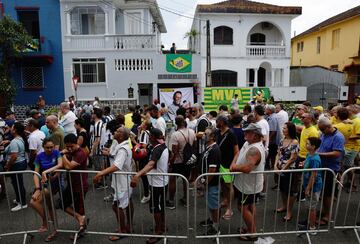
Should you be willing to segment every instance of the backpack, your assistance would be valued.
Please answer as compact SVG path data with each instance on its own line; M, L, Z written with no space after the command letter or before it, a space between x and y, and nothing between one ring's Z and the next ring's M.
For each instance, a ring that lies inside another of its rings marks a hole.
M183 163L187 164L188 162L191 158L193 154L193 148L191 144L190 144L188 140L183 133L179 130L179 131L183 136L186 142L184 147L183 150Z

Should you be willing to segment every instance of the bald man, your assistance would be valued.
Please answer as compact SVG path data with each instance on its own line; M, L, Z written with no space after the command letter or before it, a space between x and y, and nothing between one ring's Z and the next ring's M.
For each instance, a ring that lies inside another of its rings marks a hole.
M55 149L59 150L63 150L64 148L64 133L59 126L58 122L58 118L54 115L51 115L46 118L46 122L45 123L50 133L49 139L54 143L55 147Z

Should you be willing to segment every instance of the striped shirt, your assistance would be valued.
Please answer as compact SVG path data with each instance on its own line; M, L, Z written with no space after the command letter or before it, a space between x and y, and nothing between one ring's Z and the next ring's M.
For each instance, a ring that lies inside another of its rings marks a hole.
M94 143L97 138L100 138L100 142L94 152L97 155L101 154L101 150L106 142L107 141L106 134L106 123L104 123L100 120L96 122L95 123L95 124L90 126L90 136L91 134L90 145L92 149Z
M115 118L116 117L112 114L108 114L110 115L104 115L103 118L104 123L108 123L110 121L114 120Z

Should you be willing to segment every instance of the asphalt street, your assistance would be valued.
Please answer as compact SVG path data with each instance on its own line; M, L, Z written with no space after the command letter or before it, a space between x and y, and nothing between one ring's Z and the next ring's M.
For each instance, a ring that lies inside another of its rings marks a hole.
M195 214L194 193L190 190L189 223L189 230L187 224L187 208L178 202L175 210L166 210L166 219L169 235L190 236L186 239L169 239L168 243L216 243L214 239L196 239L195 235L203 235L206 230L198 225L199 221L205 219L208 215L203 197L197 198L196 215L197 223L194 223ZM289 222L282 222L283 215L274 213L277 204L278 191L269 189L268 195L257 203L257 232L266 232L296 231L296 217L299 213L299 219L308 216L303 202L296 202L293 212L293 220ZM87 218L89 218L88 231L97 232L114 232L117 227L115 216L111 209L111 203L103 201L103 197L109 195L109 189L95 190L90 183L90 189L86 197L85 205ZM10 212L9 206L14 198L14 193L9 179L7 179L7 186L8 198L0 202L0 234L16 232L26 230L37 230L41 224L40 219L33 209L29 208L15 213ZM153 220L148 204L140 204L140 191L138 187L133 194L133 200L135 209L134 220L134 233L152 234ZM350 197L344 190L340 200L339 214L336 223L339 224L354 225L356 217L359 213L359 193L352 193ZM357 243L356 237L353 230L345 231L332 229L327 233L320 233L311 237L312 243ZM236 208L236 202L234 199L234 215L230 221L220 220L221 235L230 234L236 234L239 227L244 225L240 214ZM269 234L261 238L271 237L276 243L308 243L305 235L299 236L292 234L279 235ZM78 228L74 219L64 213L60 210L56 210L59 229L70 230L77 230ZM92 234L88 233L80 239L76 243L110 243L107 234ZM1 237L0 244L22 243L23 235ZM36 233L27 238L27 243L43 243L47 233ZM73 243L69 238L71 233L59 233L53 243ZM146 238L128 237L116 242L121 243L145 243ZM29 173L25 178L28 199L33 188L32 177ZM221 239L219 243L241 243L239 239L235 237ZM183 194L177 191L177 199L181 198ZM177 189L181 190L181 181L179 180ZM349 205L346 203L350 199Z

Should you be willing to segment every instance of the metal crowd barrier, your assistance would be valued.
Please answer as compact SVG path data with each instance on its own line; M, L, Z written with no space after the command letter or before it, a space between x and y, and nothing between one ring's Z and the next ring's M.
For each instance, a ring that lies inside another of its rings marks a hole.
M359 194L357 191L357 187L359 187L359 179L360 167L354 167L346 170L342 175L340 180L340 184L339 191L337 197L337 202L334 221L334 229L339 229L345 231L354 231L358 243L360 243L359 229L360 227L360 215L359 217L360 209L360 199ZM340 213L341 210L345 210L345 213Z
M241 227L245 224L241 215L236 209L237 206L233 206L234 201L230 202L230 206L234 214L230 220L225 220L221 218L221 214L219 214L219 220L220 233L213 235L208 235L205 230L198 227L200 221L209 219L208 201L208 197L206 193L209 187L205 185L204 199L199 199L195 194L194 205L194 224L195 238L202 239L216 239L217 243L223 238L240 237L260 237L276 235L287 235L289 234L306 235L307 241L311 244L310 234L328 232L331 227L330 222L324 227L320 227L321 214L323 209L324 189L323 183L318 210L320 207L320 216L316 217L318 222L315 230L300 230L297 223L301 220L307 220L310 213L309 209L305 207L301 201L295 202L292 211L292 221L280 222L281 216L273 210L280 208L280 192L279 187L281 183L279 176L277 179L278 189L271 190L270 182L274 182L274 174L291 173L289 183L287 197L289 197L292 177L301 177L299 183L299 189L303 189L303 177L305 172L317 171L322 173L323 177L333 177L333 182L331 199L334 198L336 179L336 175L332 170L325 168L319 169L298 169L275 171L250 172L253 174L263 174L266 183L264 195L263 199L258 199L256 205L256 223L261 223L257 225L256 233L240 233L239 227ZM232 172L228 173L209 173L201 175L196 179L196 185L200 185L203 178L206 183L209 176L217 176L230 175L233 177L243 173L237 172ZM331 201L331 206L329 210L330 219L332 215L333 201ZM218 204L220 207L221 201L220 192L219 190ZM219 176L217 186L221 188L220 178ZM206 217L199 220L199 216ZM287 208L289 205L289 200L287 200ZM253 182L255 187L256 182ZM314 195L311 192L311 197ZM270 200L275 198L275 201Z
M14 192L13 186L7 182L7 178L15 177L13 179L15 182L17 189L23 188L25 191L25 199L22 199L21 193L19 194L20 202L26 201L27 205L27 208L30 208L29 201L29 187L28 181L30 181L30 192L34 189L33 177L34 175L38 177L41 182L41 176L36 172L28 170L24 170L22 171L16 171L0 172L0 177L5 177L5 181L6 185L5 190L7 206L8 211L1 211L0 214L0 218L4 221L8 220L21 219L21 221L12 223L10 222L6 225L2 225L0 233L0 243L2 238L20 235L23 235L22 242L24 244L27 242L28 237L34 238L33 233L39 233L39 227L40 225L38 221L39 218L35 211L25 211L25 209L15 212L11 212L11 208L15 206L16 202L11 199L15 199L16 195ZM43 198L44 202L46 206L45 197ZM15 229L13 224L16 224L16 231ZM25 177L27 174L30 179ZM46 218L48 221L48 217L46 214ZM7 208L2 208L4 210Z
M103 177L102 181L103 185L108 185L109 187L99 190L97 190L92 182L93 177L99 171L83 170L72 170L70 171L62 170L55 171L67 176L68 185L71 181L73 174L88 174L89 188L87 194L83 189L84 183L81 176L81 194L84 199L84 206L87 223L86 235L100 235L137 238L159 238L164 239L164 244L169 239L187 239L189 236L189 205L189 183L185 177L179 174L147 174L151 177L159 176L165 179L165 177L176 177L176 182L180 179L185 182L187 195L186 200L186 217L179 213L179 206L178 201L180 197L177 189L175 196L175 210L164 209L165 223L165 229L163 234L155 234L155 222L152 214L150 213L148 204L141 204L140 201L142 191L135 188L128 187L127 192L132 191L132 200L134 204L134 216L130 215L131 229L130 233L119 233L120 226L116 221L116 217L112 209L112 202L103 201L103 198L108 196L113 191L109 185L110 177ZM72 233L75 244L79 236L79 226L76 220L67 215L61 211L56 211L55 222L55 230L59 233ZM54 207L60 209L64 209L63 201L64 197L60 191L59 198L52 197L51 201ZM137 173L116 172L110 175L116 179L121 175L131 176ZM163 206L166 206L167 187L163 189L164 198ZM71 186L71 199L74 203L74 193ZM142 188L141 180L140 178L137 188ZM151 195L153 200L153 192L149 191ZM71 209L75 210L74 204ZM129 181L130 177L125 177Z

